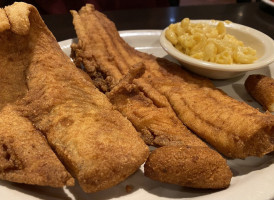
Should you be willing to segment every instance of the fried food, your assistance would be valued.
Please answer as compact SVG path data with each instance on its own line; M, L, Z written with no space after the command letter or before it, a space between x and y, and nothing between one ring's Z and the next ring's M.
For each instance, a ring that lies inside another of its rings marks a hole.
M209 148L205 148L185 146L167 146L156 149L152 152L144 166L145 175L155 180L163 182L177 184L183 186L194 188L207 188L214 189L225 188L229 186L231 180L232 174L224 159L220 155L215 153L215 151Z
M142 135L142 137L146 143L146 144L155 146L180 145L185 145L206 147L207 145L203 142L186 128L177 117L169 105L167 101L162 106L153 99L161 99L156 96L152 99L148 98L147 92L143 90L138 84L133 83L134 79L143 74L145 70L144 66L141 62L131 68L129 72L111 91L107 93L107 96L115 107L118 110L132 122L135 127ZM160 98L161 96L159 93L158 95Z
M0 45L1 43L0 50L0 84L0 110L8 103L12 103L18 99L24 96L27 91L26 78L24 73L26 68L25 58L29 53L29 49L24 47L26 47L26 41L27 43L26 37L13 34L11 34L10 29L10 25L6 13L4 9L0 9L0 20L1 18L0 27ZM18 44L15 44L11 41L16 41L14 40L18 41Z
M206 163L199 160L193 166L187 165L188 168L191 172L191 167L206 165L210 168L216 162L225 164L227 162L215 151L203 151L210 148L196 136L187 129L177 117L166 98L148 83L142 79L143 75L147 73L146 66L141 62L132 62L131 55L127 55L126 50L131 50L130 48L125 49L119 44L123 43L116 30L112 32L113 24L99 12L95 11L91 5L87 5L78 12L72 11L74 17L73 21L80 43L72 45L72 56L75 62L79 67L83 64L97 87L104 92L115 107L119 111L130 120L135 127L142 135L142 137L147 144L157 146L175 146L179 148L184 145L189 145L201 150L201 154L208 154L202 157L208 157L215 153L214 159L210 160ZM214 188L220 187L221 188L228 186L233 174L224 172L224 176L220 177L220 184L213 187ZM174 178L169 182L178 184L175 177L179 178L172 170L165 174ZM156 166L161 163L164 167L168 167L167 163L163 163L154 158L149 165ZM157 171L145 173L150 177L153 173L159 175L159 180L165 177ZM209 188L213 185L201 181L202 186ZM120 48L116 49L113 43L117 43ZM199 179L199 175L193 175L193 178ZM133 51L132 57L137 57ZM113 33L118 36L112 38ZM179 163L171 163L176 166ZM230 171L228 165L226 170ZM141 58L136 60L144 61ZM159 151L160 154L164 151Z
M16 3L10 7L5 8L7 14L11 25L11 34L22 35L28 40L24 43L26 49L30 48L29 55L24 58L24 62L28 64L26 72L28 91L23 98L16 101L16 110L24 117L28 118L34 125L39 130L44 133L50 145L63 163L68 169L78 180L80 185L85 192L94 192L111 187L121 182L127 177L135 172L146 159L149 153L148 148L140 137L130 122L123 117L120 113L112 108L112 104L108 101L107 97L98 91L93 84L88 76L82 71L78 69L62 51L51 32L49 31L34 7L23 3ZM17 51L18 40L13 40L13 50Z
M44 136L40 132L35 129L30 121L20 115L12 105L7 105L0 113L0 179L20 183L31 184L36 185L57 187L70 186L74 185L74 180L70 174L66 170L62 164L58 159L48 144Z
M142 86L142 91L148 91L153 88L153 92L146 94L149 98L153 99L154 93L160 93L167 101L182 122L190 129L213 146L221 153L226 156L232 158L244 158L250 156L262 156L274 150L273 138L274 136L274 120L272 115L268 114L264 114L242 102L237 101L231 98L214 86L211 81L205 78L197 76L182 69L180 66L165 59L157 58L152 55L145 54L137 51L123 41L116 29L114 24L101 13L95 11L92 6L88 5L79 11L79 15L72 11L74 18L74 23L79 39L79 43L72 46L74 62L79 66L82 62L93 79L100 79L98 87L103 91L109 91L118 83L120 79L128 73L131 67L140 62L144 64L146 69L144 75L134 82ZM101 82L104 87L100 87Z
M258 74L253 74L248 77L245 82L245 87L249 94L257 101L267 110L271 112L274 112L274 80L273 78Z
M185 125L198 135L205 140L221 153L230 158L245 158L248 156L262 156L274 150L274 145L273 141L274 133L274 116L268 113L262 113L243 102L240 102L231 98L218 89L215 88L199 86L199 84L189 84L177 77L166 75L170 79L156 78L153 81L153 85L159 89L167 98L180 119L184 122ZM170 67L166 70L170 71Z
M207 146L186 128L176 116L169 104L166 98L148 84L137 79L146 71L145 67L141 62L131 67L127 62L130 58L125 58L113 47L112 42L121 39L117 36L113 41L103 24L109 27L113 27L107 24L111 22L100 13L95 10L91 5L87 5L78 12L72 11L73 17L73 21L80 43L72 45L73 55L74 61L79 67L83 64L91 77L94 83L101 91L105 92L113 105L118 110L131 121L137 130L141 133L142 137L147 144L156 146L175 145L180 145Z
M74 185L74 180L56 156L48 144L46 138L31 124L33 123L16 111L16 106L10 104L21 98L26 94L27 90L25 71L27 67L27 60L24 58L29 55L29 48L26 46L28 42L26 36L17 35L12 33L10 23L6 12L11 10L9 9L0 9L0 16L1 20L0 25L0 89L0 148L0 179L6 180L19 183L57 187L70 186Z

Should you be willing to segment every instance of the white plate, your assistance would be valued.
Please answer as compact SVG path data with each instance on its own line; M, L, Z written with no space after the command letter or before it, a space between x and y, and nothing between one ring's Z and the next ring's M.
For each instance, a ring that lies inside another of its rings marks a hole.
M270 0L262 0L262 2L272 7L274 7L274 2Z
M155 200L161 199L165 200L178 199L205 200L267 200L274 199L274 155L273 153L262 158L249 157L247 160L229 160L228 163L232 170L234 175L232 179L230 187L224 190L205 190L189 189L174 185L157 182L148 178L143 175L143 167L126 180L113 188L92 194L85 194L78 185L70 188L57 189L46 187L32 186L12 183L5 181L0 181L0 198L4 200L8 199L13 200L38 200L36 199L58 200L62 199L71 200L77 199L84 200L105 200L109 199L124 200ZM120 34L129 44L137 48L138 50L153 54L157 56L170 58L160 46L159 42L159 38L161 31L155 30L140 30L136 31L121 31ZM214 81L217 87L221 88L231 96L241 101L245 101L255 107L260 107L257 103L252 100L245 91L243 84L248 74L243 77L237 78L226 81ZM74 41L71 39L59 43L62 49L69 55L70 53L70 44ZM274 64L266 69L252 72L274 76ZM133 192L127 193L125 189L127 185L133 186Z

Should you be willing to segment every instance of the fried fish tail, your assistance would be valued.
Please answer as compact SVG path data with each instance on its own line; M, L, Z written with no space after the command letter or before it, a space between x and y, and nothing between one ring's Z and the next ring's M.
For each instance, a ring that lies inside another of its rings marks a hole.
M249 94L257 101L267 110L271 112L274 112L274 79L270 77L264 76L265 75L253 74L255 75L251 75L246 79L245 83L245 87Z
M0 179L15 182L35 185L57 187L70 186L74 186L74 180L58 159L48 144L44 136L38 131L37 131L29 120L21 116L13 106L7 105L0 113Z
M145 175L155 180L163 182L170 183L193 188L216 189L227 188L230 184L232 173L226 163L226 160L223 158L213 150L209 148L204 147L176 146L166 146L157 149L152 152L144 166Z

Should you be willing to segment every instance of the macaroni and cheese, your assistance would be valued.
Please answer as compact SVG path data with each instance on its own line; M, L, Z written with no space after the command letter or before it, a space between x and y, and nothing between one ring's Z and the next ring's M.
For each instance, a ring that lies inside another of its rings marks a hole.
M168 28L165 33L166 38L173 44L175 48L184 53L194 58L200 59L205 61L217 63L222 64L244 64L253 63L257 59L256 52L253 48L244 46L243 42L238 40L233 36L226 33L226 28L224 22L220 22L215 26L203 23L191 23L189 18L185 18L180 22L175 24L171 24Z

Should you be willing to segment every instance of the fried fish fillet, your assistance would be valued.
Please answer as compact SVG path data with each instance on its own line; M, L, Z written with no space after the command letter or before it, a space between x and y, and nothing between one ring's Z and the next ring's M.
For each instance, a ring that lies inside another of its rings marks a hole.
M274 150L274 117L269 113L262 113L243 102L233 99L217 88L200 86L199 84L191 84L186 82L178 76L169 76L171 69L166 67L166 79L160 78L152 79L154 87L157 87L168 99L180 119L193 131L210 144L221 153L230 158L245 158L248 156L262 156Z
M0 179L20 183L39 185L43 186L62 187L66 185L70 186L74 185L74 180L58 159L48 144L44 136L34 128L31 122L27 119L21 116L12 105L9 105L4 107L0 114Z
M114 48L111 39L102 24L105 23L107 27L108 20L99 21L105 16L95 10L91 5L87 5L78 12L72 11L73 17L73 21L79 40L78 44L72 44L74 62L79 66L84 65L96 86L102 91L106 93L112 104L125 116L132 122L135 127L142 135L142 137L147 144L156 146L175 145L181 145L206 146L203 142L187 129L176 116L169 104L166 98L149 85L143 82L138 82L138 77L145 73L145 67L142 63L138 63L130 68L133 70L126 70L131 66L128 66L127 60L117 53L117 49Z
M248 77L245 82L245 87L249 94L257 101L267 110L271 112L274 112L274 80L273 78L258 74L253 74Z
M75 27L79 40L78 44L72 44L72 55L76 64L80 67L83 63L95 84L101 91L105 92L107 96L116 109L129 119L135 127L142 135L142 137L147 144L157 146L174 146L174 149L179 149L187 145L200 149L201 154L208 154L202 157L209 157L213 154L217 154L210 159L206 164L202 158L197 160L197 163L193 163L193 166L187 165L188 170L205 164L209 168L216 163L222 163L227 166L223 168L225 176L219 177L219 185L213 186L212 181L205 182L201 182L202 188L221 188L228 187L232 176L232 174L224 159L217 152L212 150L196 136L187 129L177 117L166 98L150 85L139 78L146 72L146 66L141 62L131 66L128 62L132 59L118 54L123 53L124 49L115 49L112 42L117 42L118 36L113 41L108 32L109 22L102 14L94 10L91 5L87 5L78 12L72 11ZM170 163L164 163L153 158L149 166L157 166L161 164L166 168L170 165L177 166L180 161L170 160ZM180 180L184 176L179 176L173 171L169 171L164 175L167 177L172 177L169 182L177 184L176 178ZM152 168L146 175L155 179L156 176L163 177L156 180L163 180L164 176ZM164 148L155 155L172 153L169 148ZM196 179L205 179L204 175L201 177L194 175ZM191 187L194 185L190 182L183 185ZM177 167L179 171L185 169ZM203 150L208 148L208 152ZM178 159L184 159L183 156Z
M29 120L16 111L16 107L10 104L23 97L27 91L25 72L28 61L24 58L29 55L29 50L26 45L28 41L26 36L16 35L11 30L10 22L6 13L8 9L0 9L0 16L1 20L0 25L0 89L0 162L0 179L21 183L57 187L62 187L66 185L70 186L74 185L74 180L58 159L48 144L44 136L38 131L35 128ZM17 40L17 43L12 42Z
M27 37L21 36L16 35L11 33L10 28L10 24L8 18L4 9L0 9L0 33L1 31L0 38L0 45L1 43L0 52L0 96L0 111L7 103L11 103L24 96L27 91L26 79L24 71L25 71L27 63L25 57L29 55L29 49L25 48L27 41ZM11 41L16 41L14 40L18 41L18 44L15 44Z
M132 122L135 127L142 135L142 137L147 144L155 146L180 145L185 145L205 147L208 146L196 136L187 129L176 116L171 108L166 101L165 107L163 104L159 104L151 99L147 97L147 93L141 89L138 85L133 83L134 79L143 73L145 69L143 64L140 63L133 67L129 72L107 95L111 102L116 108L118 110Z
M11 27L10 31L14 34L23 35L28 41L24 43L26 49L30 49L30 54L24 58L27 65L26 74L28 91L23 98L16 101L16 110L24 117L28 118L34 125L39 130L44 133L50 145L63 163L68 169L78 180L80 185L85 192L94 192L108 188L117 184L136 171L146 159L149 153L148 148L140 137L130 122L126 119L117 111L113 109L106 96L97 90L87 75L82 71L78 69L62 51L55 39L42 20L38 12L33 6L23 3L16 3L9 7L5 8ZM19 41L14 40L13 43L17 45ZM18 51L15 46L13 51Z
M244 158L248 156L262 156L274 150L274 121L272 115L262 113L242 102L237 101L231 98L223 92L215 88L211 81L183 70L180 66L165 59L158 58L144 53L138 52L123 41L116 29L114 24L101 13L95 11L91 5L88 5L79 11L79 15L73 11L74 23L79 40L78 45L72 45L73 54L72 55L76 64L83 63L90 75L92 79L97 80L98 86L102 91L109 91L118 83L120 79L128 73L131 67L140 62L144 64L146 69L144 75L135 82L143 86L142 89L147 92L151 88L163 95L177 115L184 124L198 135L209 143L221 153L230 158ZM147 95L151 97L151 93Z

